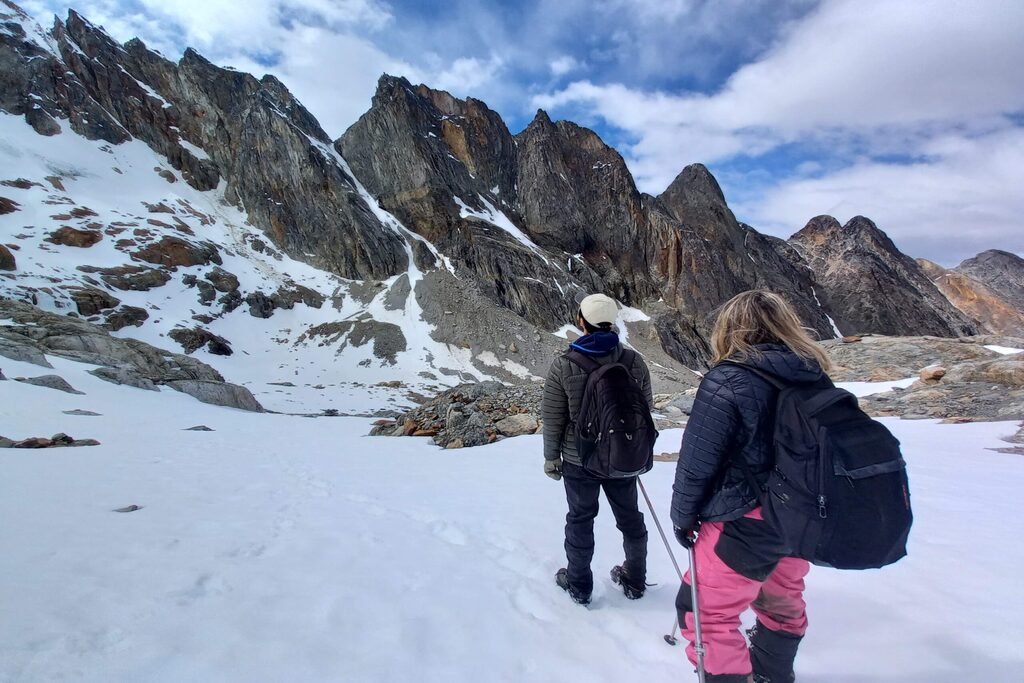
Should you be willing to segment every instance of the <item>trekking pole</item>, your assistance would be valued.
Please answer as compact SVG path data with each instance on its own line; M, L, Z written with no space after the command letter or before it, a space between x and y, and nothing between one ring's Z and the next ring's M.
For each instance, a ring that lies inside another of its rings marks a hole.
M696 563L694 548L691 546L688 550L691 578L691 599L693 608L695 640L694 645L697 658L697 670L699 683L705 683L704 655L705 651L702 638L699 610ZM637 480L641 491L650 510L660 535L681 583L684 582L683 575L645 487L638 476ZM679 630L679 621L677 613L673 626L672 632L664 637L665 641L671 645L676 645L675 633Z
M647 493L642 481L638 477L637 479L641 491L646 501L657 528L681 583L683 582L683 575L681 571L659 519L654 509L651 499ZM677 614L671 631L663 637L665 642L672 646L676 645L677 641L675 634L679 632L679 619Z
M694 626L695 640L694 644L697 661L697 670L699 683L705 683L705 676L704 659L705 651L702 637L699 607L698 587L696 566L695 551L692 544L688 549L691 577L691 597L693 605Z

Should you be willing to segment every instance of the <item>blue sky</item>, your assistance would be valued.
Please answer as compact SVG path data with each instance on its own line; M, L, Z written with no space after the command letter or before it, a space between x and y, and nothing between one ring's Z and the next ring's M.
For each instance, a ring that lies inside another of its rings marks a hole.
M624 155L642 191L659 194L686 164L701 161L713 169L738 217L765 232L787 237L817 214L831 213L844 222L858 213L872 218L905 252L950 265L985 248L1000 248L1024 255L1024 6L1019 0L529 0L524 2L468 0L93 0L70 5L121 40L136 36L173 59L189 44L217 63L279 76L321 121L330 135L339 136L368 106L378 76L384 71L487 102L518 133L540 108L591 127ZM29 0L21 4L48 24L53 13L65 14L68 2Z

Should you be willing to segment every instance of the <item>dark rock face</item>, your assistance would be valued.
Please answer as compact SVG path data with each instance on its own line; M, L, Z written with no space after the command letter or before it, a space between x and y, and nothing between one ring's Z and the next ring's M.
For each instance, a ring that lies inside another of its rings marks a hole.
M539 111L533 121L515 138L519 152L517 162L518 187L517 202L528 232L541 245L557 253L583 255L575 264L589 266L602 278L605 290L628 303L638 302L653 296L657 290L650 277L651 237L639 193L622 157L590 130L567 121L552 122L545 112Z
M381 78L371 109L334 144L373 196L408 228L422 236L453 261L459 275L473 278L493 301L540 325L569 315L564 289L572 282L560 266L563 256L550 257L528 242L521 217L515 212L516 144L498 115L476 100L459 100L447 94L420 86L415 89L404 79L386 76ZM416 255L420 268L435 266L434 256L422 248ZM520 240L506 229L523 234Z
M177 65L163 58L135 39L122 46L73 11L46 35L16 6L2 0L0 18L5 28L0 37L0 110L25 117L37 132L50 136L61 132L59 120L68 120L72 130L90 139L102 139L115 144L137 137L165 156L192 186L202 190L214 189L222 177L226 182L226 197L246 211L251 221L266 232L276 245L297 257L349 278L384 278L404 270L407 259L400 235L382 225L357 192L355 184L331 149L330 141L317 122L273 76L258 80L250 75L216 67L189 49Z
M510 313L512 330L554 331L573 319L573 296L581 290L605 292L652 315L644 328L671 358L696 367L706 362L713 311L731 296L754 287L770 288L785 297L822 339L833 336L830 314L844 331L905 332L952 335L971 331L971 322L946 303L925 277L866 219L851 221L856 230L818 241L816 235L788 244L738 223L713 175L702 165L687 166L659 197L640 194L622 157L592 131L567 121L553 122L543 111L514 137L498 115L479 100L460 98L397 78L382 76L370 110L333 144L315 119L278 80L216 67L191 49L175 64L133 39L121 46L74 11L46 34L7 0L0 0L0 110L23 117L40 134L74 133L115 144L136 138L164 156L175 171L159 170L170 183L180 178L198 190L217 190L263 231L275 248L247 234L245 241L255 250L280 258L279 250L346 278L379 283L416 267L423 276L413 290L411 276L384 303L395 311L441 276L449 278L490 312ZM180 220L171 225L174 208L158 201L148 207L149 225L179 230L155 242L147 227L118 239L124 228L106 229L118 249L155 268L136 266L92 270L112 289L144 290L165 284L175 267L222 265L221 255ZM225 314L246 302L252 315L265 317L300 302L319 308L325 295L290 283L275 291L240 292L238 278L219 267L189 280L203 306L221 305ZM377 357L389 359L407 342L402 331L357 319L351 342L373 340ZM437 337L455 334L444 330L454 296L436 305L421 306ZM134 324L138 320L114 313L106 324ZM60 237L63 243L93 239L76 233ZM35 181L4 181L5 186L24 189ZM8 262L0 250L0 269Z
M999 250L988 250L962 262L954 270L982 283L1000 296L1018 311L1024 311L1024 260L1014 254Z
M16 259L12 252L7 247L0 243L0 270L9 271L13 271L17 269Z
M957 336L977 333L976 325L948 301L922 271L917 263L899 251L888 237L868 219L860 216L853 218L843 227L832 216L820 216L813 219L789 241L806 260L821 286L819 295L844 334L871 332L890 335L910 335Z
M999 294L975 279L955 270L948 270L926 259L917 259L918 263L926 274L949 301L978 325L979 329L994 333L1015 336L1024 336L1024 312L1011 304Z

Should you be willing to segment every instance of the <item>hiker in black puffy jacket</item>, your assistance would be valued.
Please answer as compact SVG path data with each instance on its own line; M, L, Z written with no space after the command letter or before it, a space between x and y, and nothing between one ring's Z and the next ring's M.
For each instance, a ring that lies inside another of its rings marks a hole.
M645 593L647 533L643 514L638 510L637 477L622 479L599 479L585 471L576 451L574 417L579 413L588 373L561 354L552 364L546 379L542 407L545 471L548 476L564 483L569 510L566 517L565 544L568 565L556 574L556 582L579 604L589 604L593 588L593 577L590 565L594 551L593 523L599 508L599 493L603 489L623 537L625 563L612 569L612 580L620 585L628 598L637 599ZM576 323L585 334L570 346L600 364L615 362L623 364L643 391L649 406L653 403L649 370L639 354L621 346L613 325L617 315L617 306L614 299L595 293L581 300Z
M708 683L793 683L793 660L807 625L803 592L809 562L790 556L777 531L762 519L758 493L752 488L738 462L741 458L760 485L773 467L773 434L778 390L758 375L725 359L753 366L788 383L828 382L822 370L830 365L826 354L805 332L792 308L777 295L760 289L739 294L722 307L711 338L716 362L700 384L684 435L673 488L671 515L678 541L696 552L702 633L706 652L704 660ZM691 663L696 661L689 571L676 601ZM751 606L757 614L757 625L752 629L749 649L740 629L740 614Z

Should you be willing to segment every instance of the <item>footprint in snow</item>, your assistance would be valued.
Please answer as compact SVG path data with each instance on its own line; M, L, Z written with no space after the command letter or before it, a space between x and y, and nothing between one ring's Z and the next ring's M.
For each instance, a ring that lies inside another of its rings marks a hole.
M430 529L435 536L453 545L466 545L467 541L466 535L459 527L449 523L441 521L437 521L430 524Z
M547 601L533 589L521 584L510 597L515 608L527 616L534 618L540 621L551 622L556 620L557 616L549 606Z

